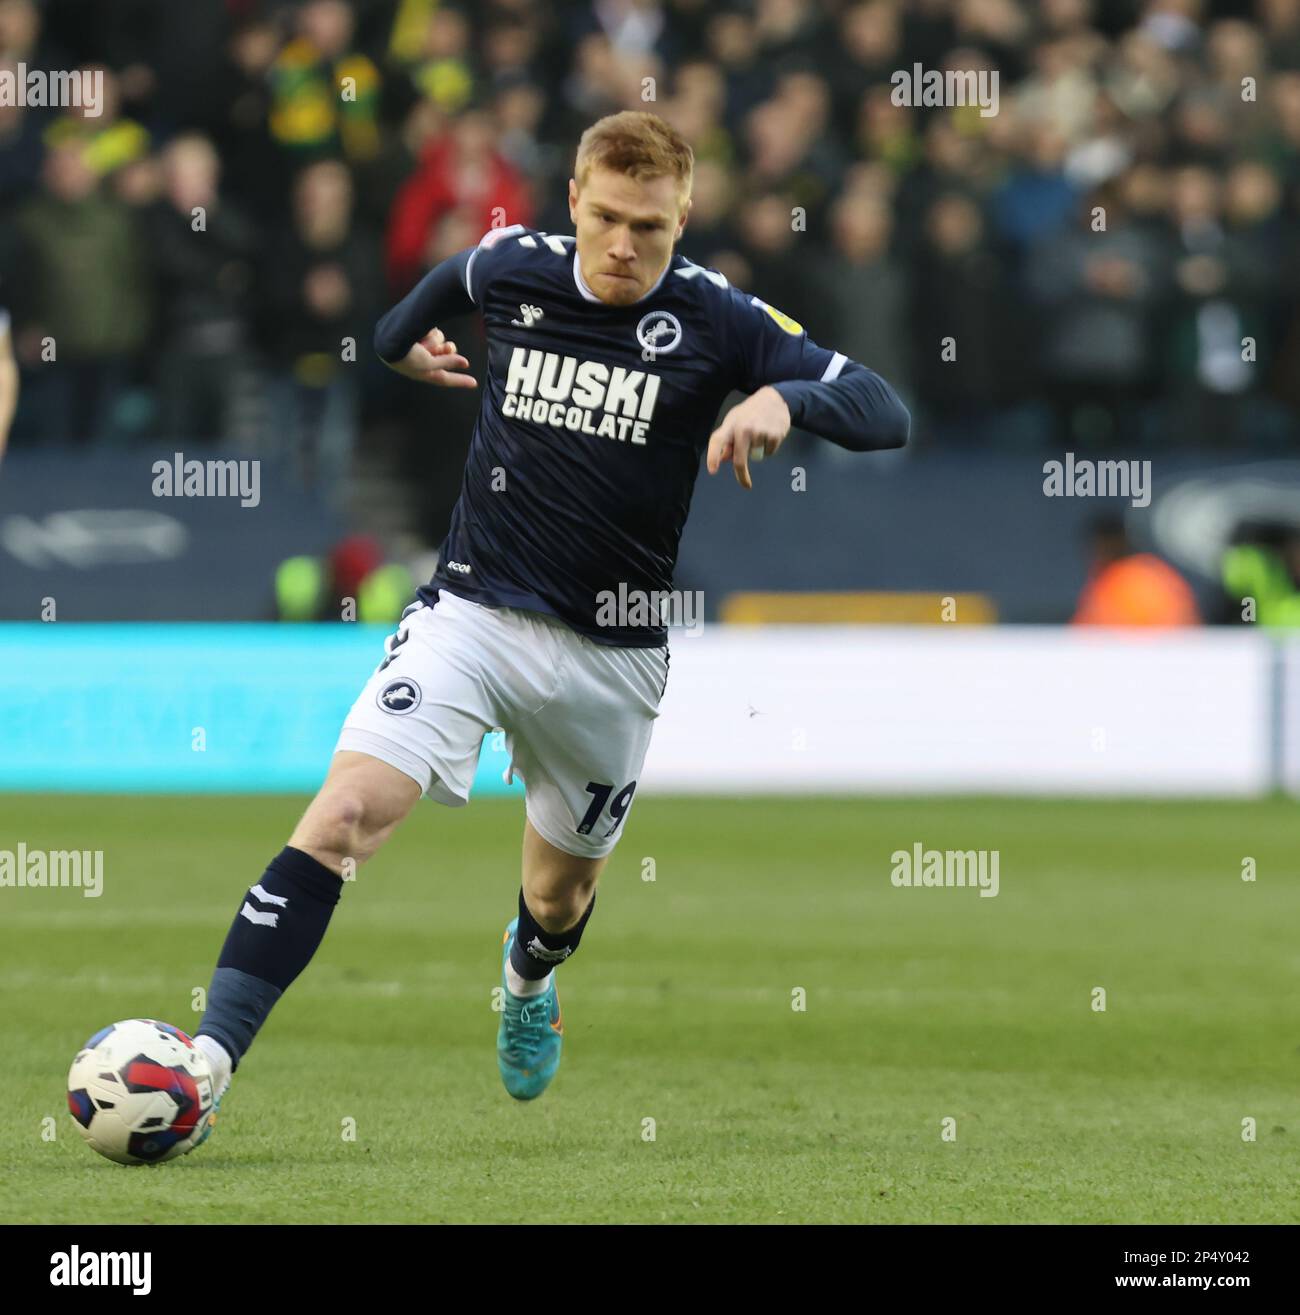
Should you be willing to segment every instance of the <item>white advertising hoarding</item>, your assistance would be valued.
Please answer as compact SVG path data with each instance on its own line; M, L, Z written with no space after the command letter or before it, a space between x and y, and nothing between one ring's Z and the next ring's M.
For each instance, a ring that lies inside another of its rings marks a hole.
M698 636L672 630L668 687L644 774L647 789L657 792L1029 793L1062 794L1250 795L1267 791L1271 783L1272 643L1259 633L1196 630L1148 632L1031 627L705 627Z

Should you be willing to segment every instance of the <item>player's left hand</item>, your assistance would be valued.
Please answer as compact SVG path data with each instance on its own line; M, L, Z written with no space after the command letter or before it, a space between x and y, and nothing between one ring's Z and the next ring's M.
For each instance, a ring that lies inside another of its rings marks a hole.
M745 489L753 489L748 465L750 460L758 461L775 453L788 434L791 426L790 410L782 397L772 386L764 386L727 413L709 440L706 463L710 475L715 474L723 462L730 459L738 483Z

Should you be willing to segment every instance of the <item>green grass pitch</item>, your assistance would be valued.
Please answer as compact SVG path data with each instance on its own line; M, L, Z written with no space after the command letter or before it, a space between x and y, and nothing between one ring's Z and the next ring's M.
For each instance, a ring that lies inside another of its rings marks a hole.
M347 889L318 957L279 1004L235 1079L213 1138L199 1152L164 1167L120 1168L92 1154L65 1110L65 1072L80 1043L100 1026L126 1016L157 1016L193 1031L192 990L204 986L232 915L305 806L303 798L9 797L0 802L0 848L103 849L106 889L97 901L76 890L0 889L0 1161L5 1167L0 1220L45 1222L722 1221L1138 1222L1296 1221L1300 1164L1300 1011L1295 804L1274 800L1246 803L787 799L639 799L609 867L579 956L559 971L567 1040L559 1077L538 1103L516 1104L501 1089L494 1054L500 940L517 898L522 809L518 801L478 801L458 812L424 804ZM919 841L927 847L999 850L1001 893L892 887L889 854ZM1243 858L1256 859L1256 881L1242 881Z

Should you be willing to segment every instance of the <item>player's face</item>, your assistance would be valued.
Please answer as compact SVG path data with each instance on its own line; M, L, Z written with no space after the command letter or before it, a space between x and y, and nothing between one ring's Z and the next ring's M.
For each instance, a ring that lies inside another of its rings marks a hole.
M569 185L569 199L582 275L589 287L602 301L615 305L629 304L643 296L656 282L671 257L674 245L685 227L689 201L683 203L679 181L667 176L642 182L611 170L591 169L581 192L572 178Z

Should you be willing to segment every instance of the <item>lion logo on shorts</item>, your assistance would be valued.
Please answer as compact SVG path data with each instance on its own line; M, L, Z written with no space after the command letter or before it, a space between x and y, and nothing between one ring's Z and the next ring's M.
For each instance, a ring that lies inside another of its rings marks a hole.
M422 698L421 690L416 682L408 678L401 678L389 682L378 694L377 703L380 708L388 712L399 715L410 713L420 706Z

